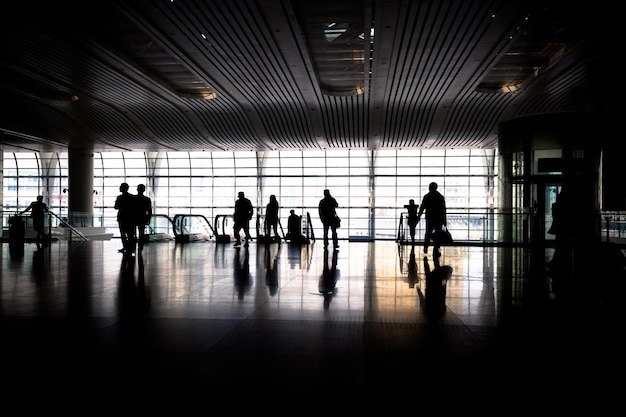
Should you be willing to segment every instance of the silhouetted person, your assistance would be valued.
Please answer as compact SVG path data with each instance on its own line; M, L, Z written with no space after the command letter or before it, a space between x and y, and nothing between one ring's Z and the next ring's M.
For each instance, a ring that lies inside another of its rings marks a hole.
M434 249L433 256L436 257L440 255L439 251L440 243L437 238L437 232L443 229L447 224L446 204L444 196L437 191L438 185L434 182L429 183L429 192L424 195L423 199L417 215L417 221L419 222L424 211L426 211L426 222L424 244L424 253L428 253L429 242L433 240Z
M129 193L129 185L124 182L119 187L121 194L117 196L114 207L118 212L117 217L123 248L118 251L126 253L133 253L135 249L136 239L136 230L134 210L134 196Z
M583 276L586 267L594 263L588 255L592 254L591 246L592 242L587 239L583 230L588 225L581 225L581 221L584 217L581 213L581 195L576 189L570 188L570 184L563 184L552 206L552 213L553 221L548 233L555 235L555 247L553 256L548 265L551 269L552 289L558 300L567 300L573 291L578 276Z
M45 247L48 242L48 237L45 232L45 215L48 211L48 206L43 201L43 196L41 195L36 196L36 201L31 202L27 208L23 210L20 214L22 214L30 210L33 223L33 227L36 232L36 244L38 248L42 243Z
M558 256L565 256L558 252L564 252L571 247L573 240L578 237L579 229L578 225L579 219L578 203L577 201L579 197L571 193L567 186L563 186L557 196L555 201L552 205L552 215L553 221L548 233L555 235L555 253L553 259L555 263L559 262Z
M234 218L234 230L235 246L240 246L241 237L240 233L243 229L245 236L245 245L248 246L248 241L252 239L249 230L250 221L253 215L253 207L251 202L241 190L238 194L238 198L235 203Z
M295 210L292 209L288 218L288 226L287 239L292 243L296 244L300 244L303 240L302 234L301 230L302 222L301 216L295 214Z
M319 202L318 209L319 216L324 228L324 248L328 247L328 239L329 228L332 232L333 248L339 248L337 234L338 218L336 213L336 209L338 206L336 199L332 197L329 190L325 188L324 193L324 198Z
M324 310L328 309L333 296L337 293L336 284L338 278L337 261L338 251L333 251L331 263L329 267L328 256L328 250L324 248L324 256L323 273L318 283L318 292L324 296Z
M138 244L140 250L142 249L146 239L145 235L146 227L150 222L152 214L152 206L151 199L144 195L145 189L146 188L144 184L139 184L137 187L137 193L135 202L136 214L136 221Z
M272 194L269 202L266 206L265 231L266 242L269 243L272 229L279 244L282 241L278 233L279 213L280 206L276 196Z
M410 235L412 244L416 243L415 242L415 236L416 226L418 222L418 210L419 206L415 204L414 199L410 199L409 204L404 206L407 210L408 214L407 221L410 231Z

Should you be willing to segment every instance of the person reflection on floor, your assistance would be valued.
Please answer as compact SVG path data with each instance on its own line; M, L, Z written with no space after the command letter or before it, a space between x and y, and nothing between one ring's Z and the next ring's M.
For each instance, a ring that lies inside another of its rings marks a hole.
M136 289L135 262L135 258L129 254L124 254L120 268L118 292L118 315L121 319L130 321L137 317L136 298Z
M139 253L137 257L137 266L138 270L137 283L137 302L139 309L142 313L149 312L151 304L151 299L149 287L146 281L144 263L142 253Z
M338 250L333 251L331 264L329 268L328 253L328 249L324 248L324 258L323 273L319 280L318 287L318 292L324 296L324 309L328 310L333 297L337 293L336 284L339 273L337 269L337 260Z
M453 270L452 266L444 265L440 265L439 257L434 257L434 267L431 271L427 256L423 257L426 284L425 295L422 306L424 313L431 318L440 317L446 312L446 292L447 282L451 277Z
M47 269L45 265L45 249L40 247L36 250L33 253L32 266L34 274L33 274L36 279L38 283L43 281L46 279L46 275Z
M234 282L238 297L239 300L243 300L246 293L249 291L252 286L252 279L250 274L249 257L249 251L246 245L243 250L243 256L241 253L242 251L240 246L235 248L234 271Z
M266 284L268 288L270 296L274 296L276 294L278 287L278 259L282 245L265 245L265 254L266 276Z
M416 247L412 246L410 253L409 261L407 266L408 270L408 276L409 288L415 288L415 285L419 282L418 274L418 270L415 253L415 248Z

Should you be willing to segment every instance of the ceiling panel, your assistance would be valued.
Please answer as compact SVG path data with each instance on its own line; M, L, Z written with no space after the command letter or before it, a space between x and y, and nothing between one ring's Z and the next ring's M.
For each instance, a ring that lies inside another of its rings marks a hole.
M617 43L615 17L600 7L582 9L560 1L346 0L291 1L287 0L98 0L87 2L62 0L21 2L2 14L0 76L0 138L5 150L61 150L68 147L96 150L196 151L247 150L460 148L495 148L498 144L498 122L527 114L572 111L614 112L612 100L604 90L603 68L612 56Z

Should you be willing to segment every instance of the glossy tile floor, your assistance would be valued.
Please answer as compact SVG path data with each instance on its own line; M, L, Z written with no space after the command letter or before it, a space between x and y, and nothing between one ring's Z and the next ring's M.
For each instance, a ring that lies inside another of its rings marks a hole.
M157 412L172 408L181 411L251 410L273 412L355 412L433 406L446 410L514 412L523 408L561 411L589 404L596 412L609 405L611 392L620 387L618 371L623 364L622 320L623 272L597 271L556 294L546 261L552 257L549 249L531 251L519 248L456 246L444 247L438 265L417 246L399 245L392 241L362 242L341 241L339 251L325 251L320 241L305 245L251 243L248 248L213 242L151 242L135 257L122 256L118 239L80 243L56 242L38 251L34 243L25 243L23 256L12 254L7 243L2 244L1 314L3 406L13 403L32 409L97 412L108 408Z

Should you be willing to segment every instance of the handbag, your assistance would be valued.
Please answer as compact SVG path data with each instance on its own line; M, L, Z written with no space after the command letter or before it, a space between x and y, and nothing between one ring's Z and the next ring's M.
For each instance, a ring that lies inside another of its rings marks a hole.
M334 220L335 226L336 228L340 228L341 224L341 220L339 216L335 216Z
M435 241L440 244L449 244L453 243L453 239L451 235L451 234L445 225L442 229L438 230L435 234Z

